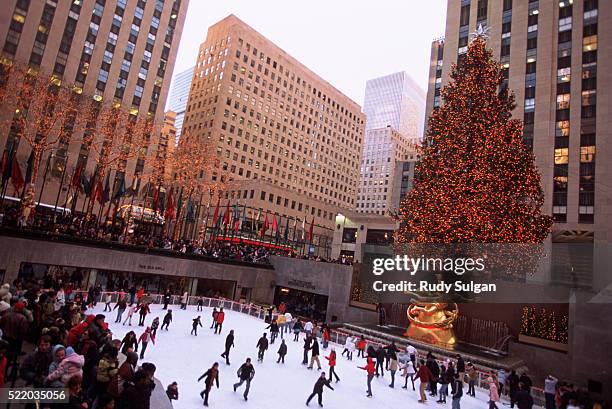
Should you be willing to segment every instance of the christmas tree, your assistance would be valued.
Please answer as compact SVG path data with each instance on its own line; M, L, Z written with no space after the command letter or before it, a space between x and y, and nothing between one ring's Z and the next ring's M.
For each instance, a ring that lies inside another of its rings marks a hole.
M522 141L522 121L510 118L514 105L514 95L502 86L503 77L499 63L493 59L491 51L487 50L484 36L478 35L470 43L467 54L458 65L453 66L450 83L440 92L444 102L430 117L426 142L416 168L414 186L402 204L400 211L401 226L396 237L398 243L541 243L550 232L552 218L541 213L544 198L534 156Z

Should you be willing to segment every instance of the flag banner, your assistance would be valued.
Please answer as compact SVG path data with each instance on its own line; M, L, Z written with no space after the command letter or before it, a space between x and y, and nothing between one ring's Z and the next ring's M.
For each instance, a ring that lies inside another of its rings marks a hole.
M123 175L120 177L114 192L113 193L112 199L115 201L119 200L120 198L124 196L125 192L125 176Z
M82 175L84 167L84 162L81 162L75 169L72 179L70 184L72 188L82 188Z
M287 218L286 221L285 229L284 232L283 239L286 243L288 241L289 227L289 218Z
M171 188L168 194L168 198L167 199L165 216L168 221L174 219L175 215L175 207L173 193L173 189Z
M33 149L30 154L27 162L27 166L25 178L25 182L26 184L31 182L33 170L34 154Z
M17 159L15 155L13 158L12 165L11 177L12 183L16 191L17 190L18 191L22 189L25 183L25 182Z
M230 202L228 199L226 206L226 208L223 220L223 225L226 226L230 223Z
M213 224L216 228L217 227L219 219L219 211L220 203L220 199L219 197L217 203L213 216Z
M314 215L313 217L309 228L308 235L308 241L311 242L312 242L313 235L314 219Z

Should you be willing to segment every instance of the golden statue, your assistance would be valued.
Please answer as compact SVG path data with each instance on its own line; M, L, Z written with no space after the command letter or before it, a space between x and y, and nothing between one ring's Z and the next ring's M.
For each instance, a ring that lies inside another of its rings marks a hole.
M456 303L419 303L411 304L407 310L407 314L410 324L404 335L417 340L447 348L453 349L456 343L456 340L453 329L453 325L458 316L458 307Z

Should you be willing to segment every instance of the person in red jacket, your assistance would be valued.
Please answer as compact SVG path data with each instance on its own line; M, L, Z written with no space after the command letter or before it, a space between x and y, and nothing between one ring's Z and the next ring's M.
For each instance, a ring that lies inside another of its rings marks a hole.
M220 334L222 329L222 325L224 320L224 312L222 306L215 317L215 334Z
M357 351L358 349L358 353L357 357L365 357L366 341L363 335L362 334L359 340L356 345Z
M70 329L69 333L68 333L66 342L67 346L76 346L80 340L83 334L88 331L89 325L95 320L95 315L92 314L87 316L85 320Z
M376 371L375 370L375 366L374 362L372 358L368 356L366 366L357 368L365 370L367 371L367 384L368 388L367 393L367 397L372 397L371 383Z
M330 339L330 332L329 328L325 327L322 332L322 340L323 348L326 349L327 349Z
M329 356L325 357L328 361L330 367L329 374L329 380L331 383L333 375L336 379L336 383L340 381L339 377L338 376L335 371L336 361L336 352L334 348L332 348Z
M148 304L146 303L144 303L140 305L138 309L139 309L140 318L139 321L139 326L144 326L146 315L150 312L150 308Z
M419 367L416 374L416 378L420 380L419 390L421 399L417 401L420 403L425 403L427 400L425 391L428 384L433 380L433 376L429 368L425 365L425 361L421 358Z
M141 286L137 293L137 302L139 303L141 302L144 295L144 288L142 287Z
M154 345L155 343L155 338L151 331L151 327L146 327L145 332L140 336L138 341L141 345L140 359L144 359L144 354L147 347L149 341L151 341Z

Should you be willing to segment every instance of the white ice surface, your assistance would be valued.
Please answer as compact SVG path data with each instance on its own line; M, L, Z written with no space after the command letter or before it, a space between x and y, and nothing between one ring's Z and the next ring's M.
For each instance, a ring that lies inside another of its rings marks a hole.
M173 320L168 331L158 330L155 346L149 342L144 359L138 363L151 362L157 366L156 376L165 387L173 381L178 382L179 400L172 403L175 409L203 408L203 401L198 394L204 387L203 381L196 381L215 362L219 362L220 374L220 389L214 387L210 394L209 403L210 408L289 409L306 407L305 402L320 374L316 369L308 370L301 364L303 355L303 334L298 342L292 342L293 336L287 340L288 352L284 364L276 364L280 338L267 351L263 363L258 363L256 344L267 326L264 322L253 317L226 309L222 335L215 335L209 327L212 319L210 307L198 313L195 306L189 306L187 310L181 310L176 306L172 306ZM365 359L354 357L351 362L341 355L344 346L331 344L327 350L321 349L321 369L328 374L328 364L325 357L334 346L338 355L336 371L341 380L338 384L332 381L334 391L325 388L323 395L323 407L332 409L413 408L433 407L438 408L451 407L451 399L447 398L447 405L438 404L431 397L426 404L418 404L418 381L415 381L416 393L411 390L410 382L407 390L402 389L404 379L397 372L394 390L389 387L390 375L386 371L384 377L376 378L372 381L373 398L366 398L366 372L356 367L365 365ZM242 396L246 383L234 393L232 386L237 380L236 371L248 356L252 359L256 373L251 385L248 402L244 401ZM134 330L139 338L145 328L137 326L139 315L132 316L132 326L115 324L116 311L104 313L115 338L121 339L128 331ZM478 390L476 398L465 396L468 386L464 384L464 395L461 401L461 409L484 409L488 407L486 391ZM225 337L234 328L235 348L231 348L230 359L231 365L227 366L220 355L224 350ZM145 324L149 325L155 317L159 317L161 322L165 313L161 305L152 305ZM197 315L201 315L203 328L198 327L198 336L190 335L192 321ZM98 303L97 307L87 313L103 313L104 303ZM308 407L319 408L316 395Z

